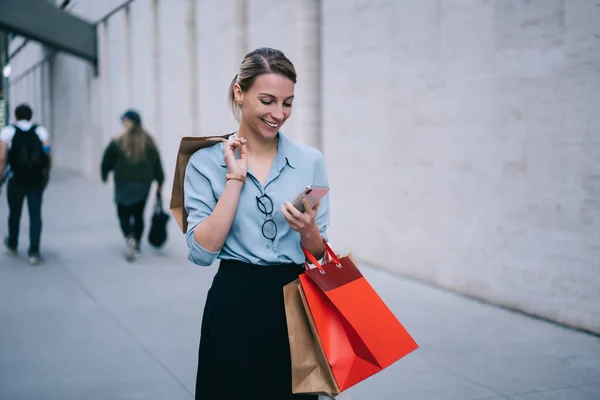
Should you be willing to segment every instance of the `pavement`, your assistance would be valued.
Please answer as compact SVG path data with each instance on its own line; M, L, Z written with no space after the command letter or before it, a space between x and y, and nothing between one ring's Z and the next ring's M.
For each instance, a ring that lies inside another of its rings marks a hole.
M28 218L25 212L22 224L20 255L17 259L0 254L0 400L134 399L155 400L193 400L198 343L203 305L216 268L202 268L188 262L185 242L174 221L170 221L169 243L159 252L144 244L142 257L134 264L124 261L125 244L120 235L110 187L63 171L56 172L44 199L44 224L42 248L47 261L41 267L28 266L26 256ZM362 272L419 344L420 348L392 366L338 396L339 400L485 400L600 400L600 338L479 302L361 264ZM0 234L6 234L7 207L4 189L0 197Z

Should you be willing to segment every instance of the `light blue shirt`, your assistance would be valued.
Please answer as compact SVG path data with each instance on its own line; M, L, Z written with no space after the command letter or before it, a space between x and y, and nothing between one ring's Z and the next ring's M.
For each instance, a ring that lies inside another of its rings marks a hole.
M212 213L225 188L227 168L224 159L224 149L222 143L197 151L190 159L186 170L184 183L185 207L188 214L188 228L186 239L189 249L189 260L201 266L210 266L217 258L225 260L235 260L256 265L267 265L293 263L303 265L305 258L300 243L300 234L291 229L279 208L286 201L293 201L306 186L328 186L328 182L324 158L319 150L306 146L294 144L280 133L277 152L264 188L249 169L246 183L241 192L238 208L229 233L221 250L216 252L208 251L198 244L193 235L194 229ZM257 197L267 194L273 202L273 217L277 227L277 234L273 242L262 235L262 226L269 217L260 211L257 205ZM329 194L321 200L316 221L322 236L327 240L326 231L329 221Z

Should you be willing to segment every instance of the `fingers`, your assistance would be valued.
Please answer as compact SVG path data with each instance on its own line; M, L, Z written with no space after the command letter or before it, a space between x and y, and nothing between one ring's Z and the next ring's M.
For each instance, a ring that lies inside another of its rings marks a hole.
M244 141L239 148L240 157L242 160L246 160L247 158L247 146L244 138Z
M320 201L318 201L315 205L311 207L311 205L307 198L303 198L302 201L303 204L305 209L305 213L307 213L311 214L311 210L313 215L314 214L315 214L318 209L319 205L320 205Z
M283 212L285 209L292 217L298 220L304 220L305 215L296 208L291 202L287 201L281 206Z
M247 142L245 138L233 138L224 143L224 154L226 158L229 157L235 159L237 158L235 152L236 148L239 152L241 158L245 159L247 153L246 142Z
M225 142L225 147L226 149L231 151L232 152L236 149L240 149L245 146L246 142L246 138L234 138Z
M288 209L283 206L281 206L281 208L282 214L290 226L293 230L298 231L302 228L303 224L288 211Z
M233 151L231 145L232 144L228 141L223 143L224 155L225 160L233 155Z
M305 212L311 219L316 217L317 212L320 205L320 201L318 201L315 205L311 207L311 205L307 198L303 198L302 201L304 206Z
M232 147L238 148L247 143L247 141L246 139L242 137L242 138L237 137L237 138L230 139L229 142L234 146Z

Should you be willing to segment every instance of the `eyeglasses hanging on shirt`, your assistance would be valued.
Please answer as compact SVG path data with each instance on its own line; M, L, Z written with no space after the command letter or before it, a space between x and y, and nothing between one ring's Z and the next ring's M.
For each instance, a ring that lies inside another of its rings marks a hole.
M277 226L274 220L273 213L274 208L273 203L269 196L266 193L261 196L257 196L256 198L258 210L269 218L263 223L262 228L262 235L267 239L272 241L276 238L277 234Z

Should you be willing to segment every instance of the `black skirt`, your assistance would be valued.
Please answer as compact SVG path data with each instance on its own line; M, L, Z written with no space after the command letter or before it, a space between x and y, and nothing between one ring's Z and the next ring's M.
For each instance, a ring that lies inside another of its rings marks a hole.
M202 321L195 400L317 400L317 395L293 395L291 385L291 362L283 295L283 287L297 278L304 270L303 266L294 264L267 266L256 266L235 261L222 261L208 293Z

